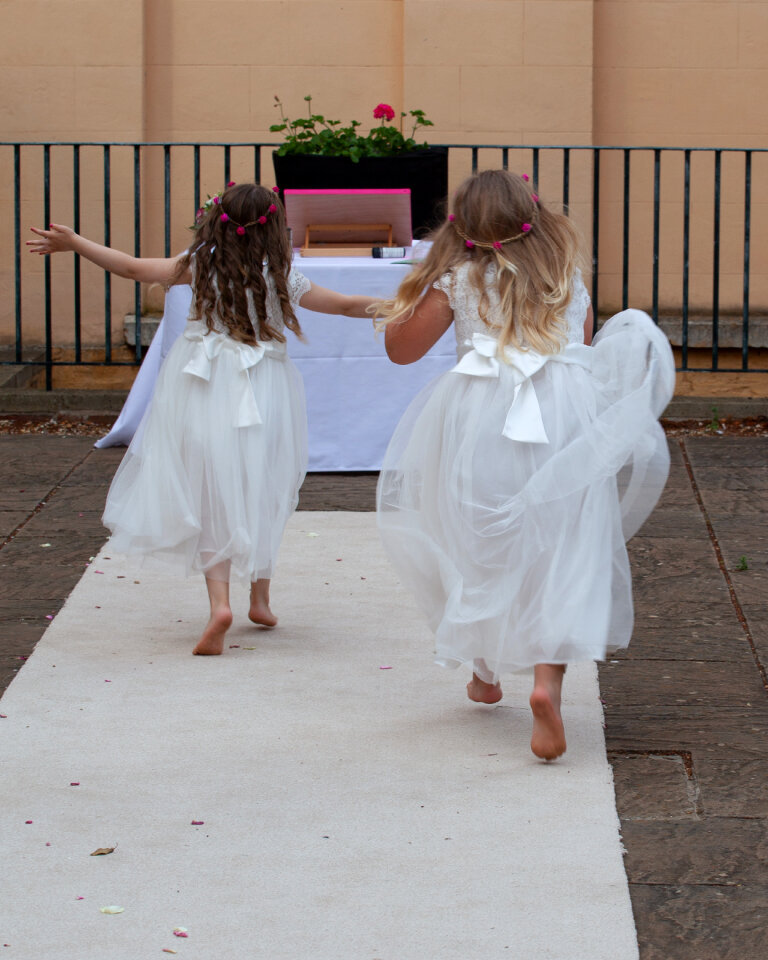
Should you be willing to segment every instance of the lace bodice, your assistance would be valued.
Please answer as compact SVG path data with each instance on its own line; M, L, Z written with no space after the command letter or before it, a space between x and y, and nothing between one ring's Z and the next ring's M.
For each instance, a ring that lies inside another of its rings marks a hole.
M282 310L273 277L265 265L264 272L267 283L266 311L270 324L275 330L282 330L284 325ZM292 305L296 309L301 298L310 289L311 283L302 273L292 267L288 279L287 285L289 298ZM255 329L258 329L258 318L255 308L252 291L246 290L249 317ZM190 262L190 269L192 273L192 285L194 289L195 275L195 259L193 255ZM194 297L190 306L189 321L198 319L194 312ZM215 327L220 332L227 332L223 325L215 320ZM218 285L214 277L213 283L215 289L218 293Z
M480 295L470 280L469 273L471 264L466 261L434 282L433 286L446 294L454 314L454 327L457 345L457 353L460 359L469 349L467 343L476 331L492 335L494 327L500 327L500 306L495 280L496 266L489 263L486 274L486 287L489 301L487 326L479 315ZM583 328L590 300L580 272L576 270L572 283L572 296L565 312L568 342L583 343Z

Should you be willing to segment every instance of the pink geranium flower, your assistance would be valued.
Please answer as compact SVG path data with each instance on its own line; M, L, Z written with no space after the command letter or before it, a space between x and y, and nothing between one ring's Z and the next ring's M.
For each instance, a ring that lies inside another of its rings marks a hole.
M344 156L356 162L362 157L375 157L394 156L428 148L427 143L416 143L417 131L433 125L422 110L401 111L386 103L379 103L372 110L373 123L369 132L363 136L358 129L364 125L354 119L345 124L338 120L328 120L321 114L315 112L312 95L308 95L304 97L306 103L307 116L294 120L286 116L280 99L275 96L275 105L280 111L280 123L270 125L270 132L283 133L284 141L278 151L278 155L301 154ZM404 121L411 130L403 130Z
M384 119L390 122L395 116L395 111L389 104L380 103L374 108L373 115L374 119Z

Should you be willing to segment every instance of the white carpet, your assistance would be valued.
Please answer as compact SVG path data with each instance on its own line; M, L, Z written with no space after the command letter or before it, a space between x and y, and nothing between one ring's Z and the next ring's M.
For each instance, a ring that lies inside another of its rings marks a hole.
M108 545L90 567L0 703L0 888L0 960L142 960L172 949L190 960L377 960L634 960L638 955L593 665L569 669L565 686L568 752L558 763L542 764L529 753L528 678L506 678L504 699L498 707L474 706L465 698L466 675L433 666L431 636L385 560L372 514L298 513L286 534L272 600L282 624L270 633L247 624L245 590L234 588L235 623L222 658L190 656L207 614L203 581L169 580L111 557ZM90 857L92 849L118 844L113 855ZM118 916L100 913L107 904L125 908ZM185 940L172 935L178 925L189 929Z

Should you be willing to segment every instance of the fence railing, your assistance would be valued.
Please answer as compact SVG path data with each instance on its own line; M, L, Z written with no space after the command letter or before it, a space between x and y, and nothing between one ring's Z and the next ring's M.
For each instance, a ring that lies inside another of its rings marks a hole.
M634 306L646 309L666 330L677 347L680 370L768 372L768 149L448 144L451 185L475 170L499 166L527 172L545 201L563 205L578 222L591 255L591 295L597 316ZM261 181L264 170L271 178L271 143L0 143L0 164L6 185L0 215L5 218L0 265L7 303L0 332L0 363L45 368L45 385L50 390L54 366L139 365L145 348L141 337L142 287L138 284L116 304L114 280L105 274L101 296L97 278L85 285L80 257L65 266L42 257L42 266L22 256L27 226L59 219L99 241L151 255L170 256L186 247L185 228L192 223L204 192L213 192L230 179ZM115 322L125 313L126 300L132 302L135 345L129 355L114 339ZM759 204L762 216L752 215Z

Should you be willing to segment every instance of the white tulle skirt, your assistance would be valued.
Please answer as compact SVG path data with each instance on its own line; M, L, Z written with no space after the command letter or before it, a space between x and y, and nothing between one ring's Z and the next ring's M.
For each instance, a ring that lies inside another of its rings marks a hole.
M220 333L207 334L203 324L191 321L170 351L159 374L153 400L113 480L102 520L112 532L111 550L165 561L184 574L200 572L219 580L235 578L247 582L272 575L285 524L295 508L307 465L306 407L301 377L287 356L284 344L243 345Z
M660 497L668 472L670 454L658 418L674 391L674 361L668 340L645 313L630 309L607 321L590 347L573 343L555 358L508 350L506 363L495 358L496 342L476 333L472 349L453 370L435 379L411 404L391 439L378 485L378 523L385 546L405 586L413 592L436 635L436 661L449 667L476 660L485 661L487 676L528 670L538 663L560 664L605 658L607 651L628 645L633 623L631 580L625 543L639 528Z

